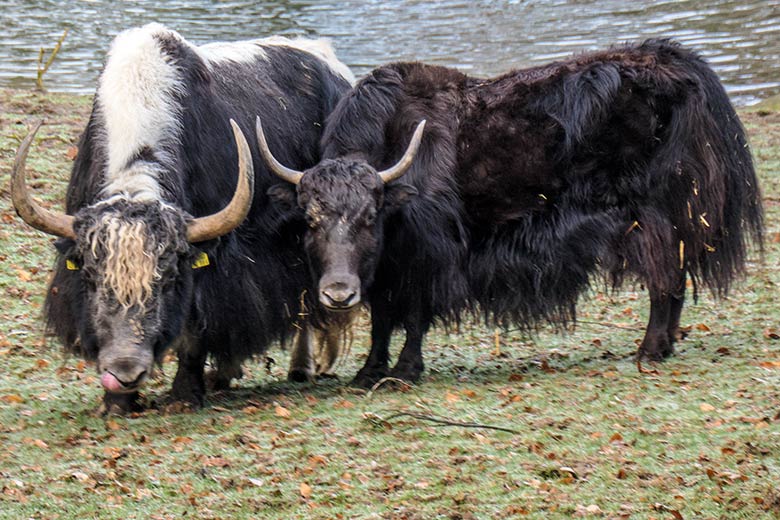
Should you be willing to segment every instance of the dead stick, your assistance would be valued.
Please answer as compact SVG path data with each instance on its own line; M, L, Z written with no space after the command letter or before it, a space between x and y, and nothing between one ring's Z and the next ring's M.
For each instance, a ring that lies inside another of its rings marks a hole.
M516 434L520 434L521 432L507 428L496 426L477 423L469 423L449 420L412 412L397 412L381 420L388 423L392 420L401 417L410 417L415 419L427 421L446 426L454 426L468 428L487 429Z
M48 71L61 47L64 40L68 33L68 29L65 29L62 35L58 41L45 65L43 63L44 50L41 46L38 59L37 82L37 87L39 90L43 90L43 75Z

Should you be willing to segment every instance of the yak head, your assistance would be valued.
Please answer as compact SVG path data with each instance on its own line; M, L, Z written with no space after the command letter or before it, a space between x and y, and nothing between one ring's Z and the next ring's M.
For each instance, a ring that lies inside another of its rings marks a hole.
M283 166L270 152L259 118L257 122L257 134L260 151L270 169L278 176L296 186L297 200L292 200L290 191L282 185L276 185L269 190L270 195L288 205L297 204L305 213L309 228L304 238L304 245L314 277L318 282L318 300L328 310L347 310L360 303L364 292L371 285L383 244L383 222L387 215L418 193L413 186L394 181L403 175L410 167L419 147L425 122L419 123L403 156L395 165L384 171L377 171L363 159L346 157L324 160L310 169L300 172Z
M192 299L193 276L192 269L198 250L196 244L214 239L231 231L245 219L251 205L254 187L254 177L250 152L246 141L238 126L231 120L238 148L239 174L236 190L230 203L218 213L193 219L179 207L156 199L139 200L123 195L113 195L80 210L74 215L59 214L41 207L30 197L25 180L24 165L29 148L40 122L20 145L12 175L12 198L18 214L33 228L61 237L56 243L66 269L74 271L67 289L75 292L67 296L76 308L71 310L78 321L79 339L83 353L96 359L101 382L108 393L134 393L147 378L167 346L181 333Z

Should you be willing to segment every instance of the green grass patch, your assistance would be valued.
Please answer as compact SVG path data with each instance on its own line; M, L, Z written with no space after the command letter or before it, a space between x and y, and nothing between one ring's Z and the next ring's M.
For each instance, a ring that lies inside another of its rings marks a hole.
M103 394L93 367L63 354L55 340L43 338L40 309L53 258L51 238L24 226L15 216L8 193L8 176L17 145L34 119L46 118L27 163L36 196L46 205L60 209L75 144L92 105L89 97L0 90L0 367L0 518L203 519L264 518L364 519L613 518L776 518L780 513L780 322L778 315L780 113L769 109L743 113L761 178L767 214L767 241L764 259L752 258L749 275L726 301L716 302L706 295L686 306L682 323L692 329L671 360L655 367L657 374L639 374L632 357L650 311L646 292L639 287L614 294L593 293L581 307L578 329L562 335L545 330L534 338L503 331L496 351L493 329L466 322L458 331L433 330L424 349L428 369L420 385L405 391L380 390L369 396L345 385L366 357L367 323L363 320L350 357L338 371L342 380L299 386L285 382L287 353L277 348L268 351L271 359L246 364L245 375L230 391L210 395L206 410L173 416L150 411L133 418L99 418L92 415ZM148 401L164 396L176 367L167 362L145 391ZM418 416L507 428L515 432L432 423Z

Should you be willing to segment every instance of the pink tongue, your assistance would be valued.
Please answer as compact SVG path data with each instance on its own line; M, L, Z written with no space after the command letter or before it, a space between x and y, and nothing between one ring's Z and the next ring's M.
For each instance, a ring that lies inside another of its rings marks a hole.
M108 391L118 392L122 390L123 386L115 376L109 372L104 372L101 376L100 381L104 388Z

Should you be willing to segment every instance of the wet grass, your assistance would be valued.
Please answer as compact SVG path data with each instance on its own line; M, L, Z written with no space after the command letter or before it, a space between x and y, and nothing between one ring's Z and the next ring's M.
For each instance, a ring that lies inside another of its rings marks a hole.
M497 350L492 329L466 323L459 332L433 331L425 348L428 369L420 385L406 391L378 391L368 396L345 385L365 358L366 326L361 327L350 359L337 371L343 380L300 386L285 382L287 355L277 348L269 352L272 359L246 365L246 376L229 392L211 395L207 409L191 414L165 415L152 411L136 417L102 419L92 415L102 395L93 367L63 355L56 341L43 338L39 312L53 255L50 238L21 224L11 209L7 186L14 151L32 121L44 115L48 122L36 141L27 167L41 202L61 208L72 149L90 108L89 97L0 91L0 368L0 518L221 518L389 518L422 519L607 517L612 518L776 518L780 513L780 349L778 317L780 114L773 109L744 112L766 199L768 233L765 259L752 262L749 276L724 303L705 296L684 310L683 323L692 329L671 360L656 367L658 373L639 374L632 359L650 307L641 287L614 295L595 293L582 305L578 329L565 335L544 332L533 338L503 331ZM407 415L387 420L397 411L512 429L515 433L434 423ZM169 362L145 392L149 401L164 395L176 367Z

